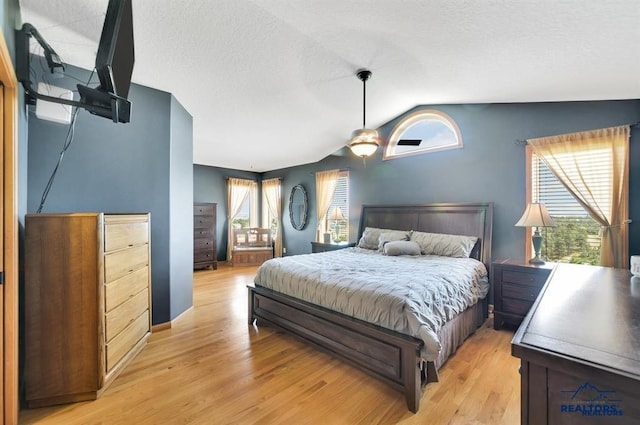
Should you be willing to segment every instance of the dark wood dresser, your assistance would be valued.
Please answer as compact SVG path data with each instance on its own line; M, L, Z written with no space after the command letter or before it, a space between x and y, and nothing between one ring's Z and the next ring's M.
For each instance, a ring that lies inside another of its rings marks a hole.
M501 329L504 323L515 327L519 326L533 304L545 283L556 263L547 263L539 265L534 265L522 260L509 260L493 262L491 276L494 293L494 329Z
M217 203L194 203L194 269L200 269L210 267L217 270L216 228L216 215Z
M628 270L603 267L559 264L554 270L539 297L512 340L512 354L521 359L521 423L533 425L542 424L556 425L571 424L640 424L640 279L633 278Z

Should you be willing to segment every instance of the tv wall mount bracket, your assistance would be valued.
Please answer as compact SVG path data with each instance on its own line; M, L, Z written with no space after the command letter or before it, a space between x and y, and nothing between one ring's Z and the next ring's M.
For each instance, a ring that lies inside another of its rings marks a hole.
M24 88L27 104L33 105L39 100L82 108L93 114L112 119L115 122L129 122L130 102L126 99L100 89L78 84L77 88L80 95L80 102L47 95L38 92L31 86L30 69L31 64L30 49L30 40L32 36L43 49L47 65L52 74L60 67L64 73L64 65L57 53L44 39L33 25L26 23L21 28L15 31L16 59L16 70L17 78Z

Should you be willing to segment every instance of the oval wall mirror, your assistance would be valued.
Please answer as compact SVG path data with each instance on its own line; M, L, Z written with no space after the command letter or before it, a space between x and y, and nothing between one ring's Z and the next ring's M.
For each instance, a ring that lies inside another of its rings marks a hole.
M306 191L302 185L296 185L291 190L289 202L289 212L291 224L294 229L299 230L303 229L307 221L308 203L307 195Z

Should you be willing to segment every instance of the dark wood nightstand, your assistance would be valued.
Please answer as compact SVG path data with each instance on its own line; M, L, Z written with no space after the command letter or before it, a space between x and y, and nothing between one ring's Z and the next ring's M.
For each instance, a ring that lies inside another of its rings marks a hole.
M345 243L335 244L331 243L311 242L312 249L312 253L317 253L321 252L332 251L346 248L350 247L354 247L357 243Z
M494 329L500 329L504 323L518 327L529 311L554 267L556 263L547 263L540 265L531 264L526 261L508 259L492 263L491 277L494 291Z

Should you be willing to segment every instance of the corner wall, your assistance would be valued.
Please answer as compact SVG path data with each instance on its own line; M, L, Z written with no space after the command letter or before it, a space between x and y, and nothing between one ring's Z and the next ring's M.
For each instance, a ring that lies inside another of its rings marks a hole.
M192 230L181 239L182 224L191 217L192 163L191 120L186 112L169 93L133 84L128 95L132 105L131 122L126 124L116 123L81 110L78 115L73 142L65 154L43 210L49 212L95 211L104 212L151 212L152 276L153 324L168 322L190 306L192 278L190 274L192 259L187 262L177 258L184 250L192 249ZM69 126L38 119L32 111L29 118L27 210L31 213L37 210L43 190L56 164ZM90 72L69 66L65 73L84 82ZM55 85L73 89L78 81L70 78L52 80ZM172 306L172 296L181 299ZM185 192L189 198L187 202L182 199ZM176 232L174 242L171 238L172 230ZM177 244L186 246L181 252Z
M171 269L170 274L170 316L172 320L193 305L193 164L193 143L192 118L186 109L171 95L170 134L170 220L169 235Z
M198 202L217 203L216 217L217 261L226 261L228 227L227 226L227 179L230 177L254 180L260 182L262 174L244 171L193 164L193 202Z

